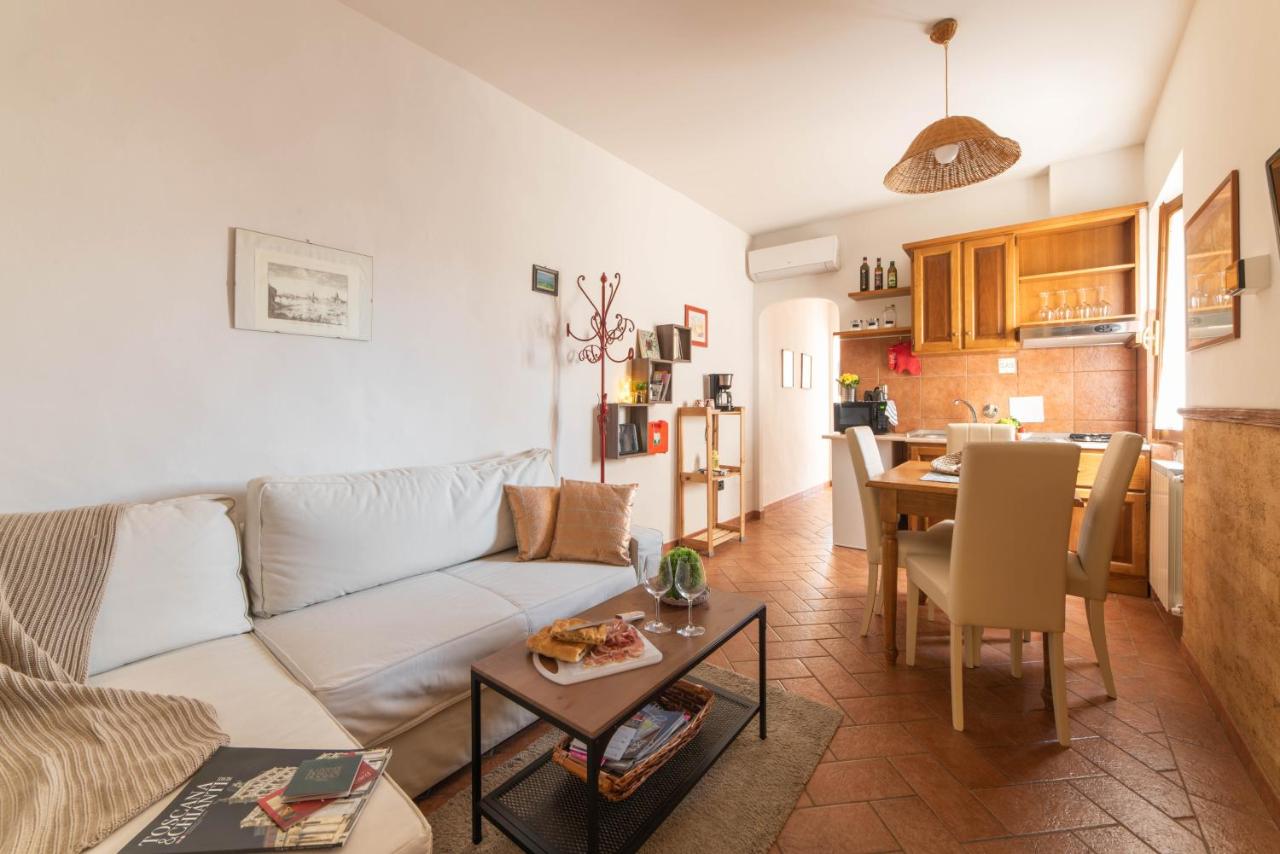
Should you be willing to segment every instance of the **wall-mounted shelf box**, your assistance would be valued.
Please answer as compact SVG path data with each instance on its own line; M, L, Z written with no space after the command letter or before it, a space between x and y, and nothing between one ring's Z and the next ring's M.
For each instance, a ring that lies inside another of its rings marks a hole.
M647 384L648 404L672 403L673 371L673 362L668 360L636 358L630 362L630 379L632 383L641 382ZM666 382L660 396L655 397L653 393L655 374L661 378L661 374L665 374Z
M661 361L683 363L692 362L692 352L691 331L689 327L673 324L661 324L656 327ZM680 358L674 358L677 340Z
M623 459L635 456L643 456L647 454L649 414L647 404L623 404L611 403L607 405L604 455L606 459ZM623 451L621 443L621 429L625 425L634 425L638 451Z

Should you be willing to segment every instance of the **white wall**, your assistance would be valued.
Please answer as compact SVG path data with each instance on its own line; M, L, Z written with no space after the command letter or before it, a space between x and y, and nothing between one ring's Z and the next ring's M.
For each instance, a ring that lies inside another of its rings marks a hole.
M1049 181L1050 215L1055 216L1140 202L1148 198L1144 186L1144 149L1141 144L1052 164L1048 169Z
M760 452L759 494L762 507L830 481L830 443L821 436L831 430L831 407L833 396L832 336L839 323L837 305L826 299L807 298L773 304L760 314L758 331L759 349L756 373L760 386L757 397L759 407L758 436ZM781 388L781 350L789 349L795 353L795 387ZM813 375L811 389L801 389L801 353L813 357Z
M1164 89L1146 141L1145 176L1146 198L1155 200L1180 151L1183 155L1183 206L1189 218L1233 168L1240 171L1240 232L1242 257L1270 254L1273 287L1264 293L1243 296L1241 338L1188 354L1188 402L1191 406L1280 408L1280 383L1273 380L1280 365L1280 289L1280 256L1265 175L1265 161L1280 145L1280 102L1275 93L1275 81L1280 78L1280 51L1276 50L1275 36L1280 30L1280 4L1270 0L1197 0Z
M701 397L700 375L711 370L737 372L736 400L750 406L754 357L750 333L752 292L743 272L745 233L490 86L330 0L10 3L0 35L0 102L3 106L0 281L8 324L1 340L0 510L26 510L210 490L238 493L248 478L270 472L309 473L460 460L535 446L553 447L563 475L592 479L596 369L567 361L564 321L584 329L589 311L572 284L576 274L624 273L617 308L644 326L682 320L685 302L709 309L711 346L676 371L676 399ZM371 254L375 271L373 342L361 343L234 330L230 322L230 229L238 226ZM636 521L673 531L674 455L610 463L609 480L641 482ZM530 292L533 262L561 270L560 300Z

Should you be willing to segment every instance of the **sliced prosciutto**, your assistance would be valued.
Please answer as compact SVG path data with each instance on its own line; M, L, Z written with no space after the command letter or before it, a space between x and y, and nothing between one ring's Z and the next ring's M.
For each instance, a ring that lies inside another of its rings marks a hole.
M644 643L636 629L622 620L615 620L608 626L608 633L604 641L592 648L582 660L583 667L595 667L620 662L639 657L644 653Z

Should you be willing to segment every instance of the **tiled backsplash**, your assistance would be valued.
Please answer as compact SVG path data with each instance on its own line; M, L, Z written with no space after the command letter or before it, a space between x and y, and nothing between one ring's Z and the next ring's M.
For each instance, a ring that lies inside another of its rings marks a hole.
M1136 373L1138 351L1121 346L1110 346L1021 350L1012 353L921 355L921 377L897 374L888 369L887 348L901 339L878 339L865 341L842 341L840 371L860 374L859 396L877 385L887 385L899 412L899 433L918 428L941 428L950 423L970 420L967 408L951 403L956 397L970 401L980 413L984 404L993 403L1000 407L1000 418L1009 415L1009 397L1038 395L1044 398L1045 423L1027 425L1028 430L1046 432L1106 432L1135 429L1137 404ZM998 359L1002 356L1016 358L1017 374L998 374Z

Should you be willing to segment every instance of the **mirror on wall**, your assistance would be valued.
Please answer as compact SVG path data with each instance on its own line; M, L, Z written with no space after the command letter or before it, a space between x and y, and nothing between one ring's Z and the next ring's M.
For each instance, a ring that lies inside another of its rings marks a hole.
M1240 254L1238 172L1233 170L1187 222L1185 242L1186 252L1187 349L1191 350L1238 338L1240 330L1240 307L1236 292Z

